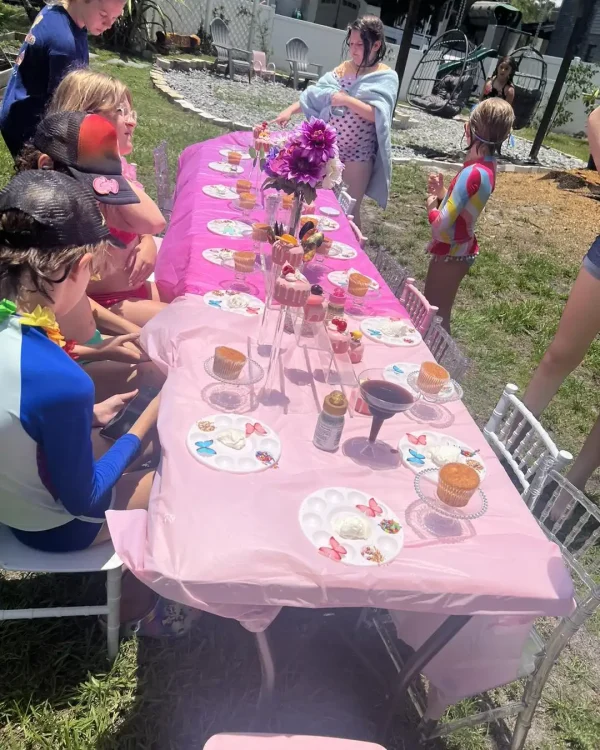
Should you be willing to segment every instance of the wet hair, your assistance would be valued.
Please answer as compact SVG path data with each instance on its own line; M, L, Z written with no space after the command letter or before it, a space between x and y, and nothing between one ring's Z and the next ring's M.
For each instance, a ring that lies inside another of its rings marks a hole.
M349 47L350 37L353 31L359 31L364 47L364 54L359 68L367 68L377 64L383 60L385 56L387 48L384 33L384 27L381 19L376 16L370 15L366 15L354 21L348 25L346 38L344 44L347 49ZM382 43L373 57L372 55L373 45L377 42Z
M518 70L518 64L516 60L511 56L507 56L500 58L495 69L491 80L493 81L498 75L498 70L500 65L505 63L509 65L511 69L508 77L506 85L513 85L513 79L515 74Z
M18 302L23 294L37 292L53 303L51 293L54 286L65 281L78 261L88 253L95 255L95 262L103 253L105 244L58 248L35 248L35 242L41 228L37 221L20 210L11 209L0 214L0 233L13 234L31 237L31 247L24 249L20 247L13 247L6 241L0 242L0 297Z
M83 111L91 113L103 114L113 112L126 100L132 107L132 98L128 87L118 79L103 73L93 71L86 68L81 68L68 73L62 80L55 91L48 107L47 114L63 111Z
M499 98L491 98L481 102L472 110L468 123L471 136L471 145L475 145L477 152L493 155L500 152L501 145L509 137L513 127L515 118L512 106L504 100Z

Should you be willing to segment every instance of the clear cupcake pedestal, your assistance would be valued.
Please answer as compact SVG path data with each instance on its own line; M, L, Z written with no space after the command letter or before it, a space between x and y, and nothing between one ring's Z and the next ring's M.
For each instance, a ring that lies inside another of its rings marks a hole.
M253 359L248 358L238 377L232 379L224 377L214 371L214 356L207 359L204 363L205 372L216 382L206 387L203 392L204 400L220 411L244 413L255 409L257 404L256 394L253 386L259 383L264 379L265 373L264 368Z

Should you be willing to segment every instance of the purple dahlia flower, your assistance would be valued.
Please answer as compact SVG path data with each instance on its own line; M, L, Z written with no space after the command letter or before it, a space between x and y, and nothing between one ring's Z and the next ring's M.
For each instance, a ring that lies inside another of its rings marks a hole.
M336 145L336 131L324 121L313 117L309 120L302 123L298 132L298 145L303 149L304 155L312 161L319 162L325 162L335 157L337 152Z

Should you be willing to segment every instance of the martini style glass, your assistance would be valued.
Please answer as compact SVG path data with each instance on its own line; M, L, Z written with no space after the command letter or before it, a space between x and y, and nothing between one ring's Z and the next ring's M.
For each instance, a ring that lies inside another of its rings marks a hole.
M384 421L399 413L406 411L413 407L419 395L395 383L384 380L383 369L379 368L373 368L362 371L358 377L361 397L368 406L372 416L372 420L370 432L361 454L367 457L370 456L374 458L383 452L389 453L391 449L388 444L377 439Z

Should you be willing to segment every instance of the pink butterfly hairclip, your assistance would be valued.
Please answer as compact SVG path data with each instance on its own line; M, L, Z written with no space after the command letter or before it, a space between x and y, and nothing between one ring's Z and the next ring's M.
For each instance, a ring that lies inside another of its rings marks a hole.
M340 562L343 556L347 555L347 550L332 536L329 541L331 547L320 547L318 551L323 555L334 561Z
M93 188L96 193L100 195L117 194L119 193L119 183L114 179L109 179L105 177L96 177L93 182Z
M373 518L379 515L383 515L383 510L377 503L374 498L370 498L368 506L357 504L357 509L369 517Z

